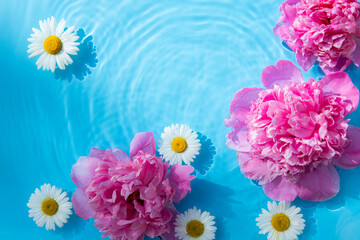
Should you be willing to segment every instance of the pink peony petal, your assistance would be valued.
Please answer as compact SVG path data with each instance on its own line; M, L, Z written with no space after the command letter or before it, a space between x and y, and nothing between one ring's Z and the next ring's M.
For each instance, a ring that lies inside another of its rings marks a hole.
M347 135L350 141L349 145L344 149L345 151L342 156L339 160L334 160L334 163L337 167L350 169L356 167L360 165L360 143L359 145L360 139L360 128L350 125L349 126Z
M354 37L355 43L356 43L356 47L355 50L354 50L349 58L353 61L356 66L359 66L360 62L360 39Z
M286 181L284 177L278 176L271 182L267 183L263 185L263 189L266 195L273 200L278 201L285 201L290 202L294 200L298 195L300 191L300 188L296 184Z
M119 161L126 161L130 160L126 153L120 149L112 149L111 151L113 156Z
M230 132L227 136L228 139L226 145L230 148L234 149L238 151L248 151L250 146L246 139L247 131L246 125L247 123L247 115L250 110L251 102L255 101L259 97L259 93L265 89L258 88L243 88L235 94L232 101L230 105L230 117L224 120L226 126L235 129L234 131Z
M350 102L352 107L349 111L348 113L355 111L358 106L359 100L359 91L353 83L347 73L339 72L338 73L334 73L329 75L327 75L321 80L324 84L325 85L323 89L324 93L335 95L338 95L346 97Z
M247 137L248 132L246 127L242 128L244 129L239 130L235 130L231 132L227 135L227 138L226 145L230 148L237 151L242 152L249 152L251 147L250 143L248 142Z
M101 149L94 148L93 147L90 151L89 157L93 157L101 159L103 157L105 153L105 151Z
M237 157L241 172L245 175L245 177L256 180L260 180L259 181L260 184L270 182L276 177L270 170L269 172L266 162L260 159L255 157L251 157L251 160L249 153L239 152L238 151L237 156Z
M294 21L296 17L297 11L296 7L295 5L302 0L287 0L280 6L280 10L283 16L280 19L282 20L277 23L287 22L290 21Z
M171 185L176 191L173 200L176 202L178 202L185 197L189 190L190 192L191 190L190 181L194 179L195 177L194 175L190 175L194 170L193 166L187 165L180 165L176 164L171 167L170 172L168 177Z
M303 82L303 79L301 71L294 65L289 61L285 60L280 60L274 65L276 66L271 65L267 66L263 71L261 76L261 80L265 88L269 89L274 87L276 85L282 87L287 84L291 81L296 82Z
M87 187L89 183L89 180L93 177L95 173L95 169L96 169L100 160L99 158L91 157L80 157L77 162L76 162L72 168L71 173L71 177L74 182L78 187L83 188Z
M339 58L337 64L333 67L327 66L329 65L323 62L322 62L319 64L321 69L322 69L324 73L328 75L329 74L338 72L342 72L350 65L352 61L350 59L342 57L343 58Z
M94 216L94 212L89 208L88 207L88 199L86 194L85 191L79 188L74 192L74 193L71 199L75 213L82 218L86 220L87 220Z
M139 151L143 151L145 153L156 154L155 142L153 133L151 132L140 132L142 133L137 133L131 142L130 147L130 154L129 154L131 158L136 155Z
M175 236L175 227L174 222L175 224L176 217L179 213L176 208L172 205L168 207L172 215L171 222L170 220L169 226L169 230L168 232L161 235L161 237L165 240L178 240Z
M234 96L230 104L230 113L233 113L234 111L243 110L248 111L250 110L251 102L256 100L259 96L259 93L265 89L259 88L244 88L240 90L234 95Z
M298 63L302 68L304 71L308 71L316 62L317 58L311 53L305 54L307 55L302 55L302 54L297 52L296 55L296 59Z
M336 170L332 164L327 166L323 165L310 172L302 174L297 185L302 189L299 193L299 197L305 200L316 201L323 201L329 199L333 197L338 193L340 185L339 184L339 176Z

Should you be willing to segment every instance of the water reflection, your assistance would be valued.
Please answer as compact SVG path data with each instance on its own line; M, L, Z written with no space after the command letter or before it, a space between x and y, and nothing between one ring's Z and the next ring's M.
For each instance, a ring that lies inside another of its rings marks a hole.
M84 29L80 29L76 32L79 37L80 46L78 46L79 50L77 55L72 55L73 63L70 65L66 66L65 71L58 68L55 71L55 78L58 79L65 80L71 82L75 76L76 79L81 81L85 79L86 76L92 74L90 68L95 68L98 62L97 57L96 51L96 47L94 46L92 41L93 39L92 35L86 36Z
M86 221L81 218L75 214L74 210L72 208L73 213L72 214L68 220L68 222L64 224L65 225L61 228L57 228L56 231L53 232L62 236L62 237L66 239L70 239L80 234L84 229L85 225L89 223L89 221ZM70 191L63 190L66 191L68 194L70 200L73 193Z
M216 149L211 140L211 139L206 137L206 136L199 132L197 132L198 136L200 140L201 148L199 152L199 154L191 164L194 168L199 174L204 175L209 171L212 166L214 162L213 158L216 153Z

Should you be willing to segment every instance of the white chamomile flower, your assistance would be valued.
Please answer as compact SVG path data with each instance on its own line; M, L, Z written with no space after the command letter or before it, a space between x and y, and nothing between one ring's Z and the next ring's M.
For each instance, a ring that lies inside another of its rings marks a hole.
M182 124L179 128L179 124L173 125L173 123L170 127L165 127L164 131L161 135L162 140L159 147L159 152L163 157L166 161L169 161L171 165L176 164L182 164L182 160L186 164L190 164L195 158L198 154L201 146L200 141L197 137L198 137L197 133L192 130L188 125Z
M298 214L301 209L294 206L290 207L290 203L288 202L281 201L278 206L275 201L274 203L268 202L268 206L269 212L262 208L262 215L261 213L257 219L256 217L257 225L262 230L258 233L263 234L268 233L267 240L298 240L298 235L302 234L303 230L305 226L305 221L302 214Z
M33 32L34 32L28 40L31 44L27 47L29 48L27 52L31 53L30 58L36 56L41 55L36 63L39 70L42 66L44 71L50 69L54 73L56 65L61 69L65 69L65 66L74 62L70 57L69 54L73 55L77 55L77 51L80 49L77 46L81 43L76 42L79 38L74 31L75 27L73 26L64 31L66 24L65 20L63 18L57 26L55 18L51 17L52 18L43 21L39 21L40 29L32 28Z
M178 214L174 223L175 227L175 236L181 240L210 240L215 239L215 233L217 229L214 225L216 223L213 221L215 217L210 215L210 213L206 211L202 212L195 207L193 209L189 209L183 214Z
M45 223L46 230L55 230L55 223L59 228L63 227L64 223L67 223L69 217L72 213L71 208L72 208L72 204L67 196L67 193L56 187L49 184L45 184L40 187L41 191L37 188L35 189L35 193L32 193L28 202L27 205L30 209L29 212L29 216L36 222L37 226L42 227Z

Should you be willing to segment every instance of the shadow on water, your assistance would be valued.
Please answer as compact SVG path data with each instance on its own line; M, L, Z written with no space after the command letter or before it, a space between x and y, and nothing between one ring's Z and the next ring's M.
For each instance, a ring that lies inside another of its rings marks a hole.
M200 140L201 148L199 152L199 154L191 164L194 168L199 174L204 175L209 171L212 166L214 162L213 158L216 153L216 149L211 140L211 139L206 137L206 136L199 132L197 132L198 136Z
M87 225L87 221L84 220L80 217L76 215L73 209L72 208L73 213L72 214L68 220L68 222L64 224L65 225L61 228L57 228L54 232L55 233L62 236L65 239L71 239L79 235L85 228L86 223ZM66 191L68 192L68 198L69 196L70 200L73 193L70 191Z
M216 239L228 239L230 235L226 231L226 223L224 218L234 217L235 214L232 209L232 204L236 202L231 198L235 193L231 188L225 187L205 180L199 179L194 179L191 183L191 192L178 204L174 204L177 210L181 213L183 213L190 208L192 208L195 206L203 211L208 211L211 215L215 216L215 220L217 228L216 235Z
M294 200L293 204L301 208L306 222L307 222L305 230L302 239L311 239L310 237L316 234L316 221L313 216L316 208L326 208L330 210L336 210L345 206L347 198L360 199L360 168L356 168L354 169L337 169L340 177L340 189L338 194L334 197L328 200L321 202L314 202L303 200L299 198Z
M75 76L76 79L81 81L85 79L86 76L92 74L90 68L95 68L98 62L97 57L96 51L96 47L94 46L92 41L93 39L92 35L86 36L84 29L80 29L76 32L79 37L80 46L78 46L79 50L77 55L70 55L74 62L70 65L66 66L65 70L62 70L56 67L55 74L55 78L58 79L65 80L71 82Z

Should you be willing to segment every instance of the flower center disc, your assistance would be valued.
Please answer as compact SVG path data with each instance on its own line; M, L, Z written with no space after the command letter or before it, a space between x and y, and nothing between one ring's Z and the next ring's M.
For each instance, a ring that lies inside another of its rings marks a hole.
M186 228L187 233L190 237L195 238L197 238L203 235L204 231L204 226L200 221L196 220L191 220L193 221L188 222Z
M53 215L57 212L58 208L58 204L57 203L54 199L48 198L49 199L45 199L42 203L41 208L44 214L49 215L47 216L51 216Z
M281 213L274 215L271 221L271 223L274 229L279 232L282 232L288 229L290 225L290 219L285 214Z
M44 42L44 48L47 53L52 54L56 54L60 52L62 48L62 43L60 39L56 36L50 36L46 38Z
M181 137L177 137L175 138L174 138L171 144L172 150L178 153L184 152L185 151L187 147L187 143L185 139Z

